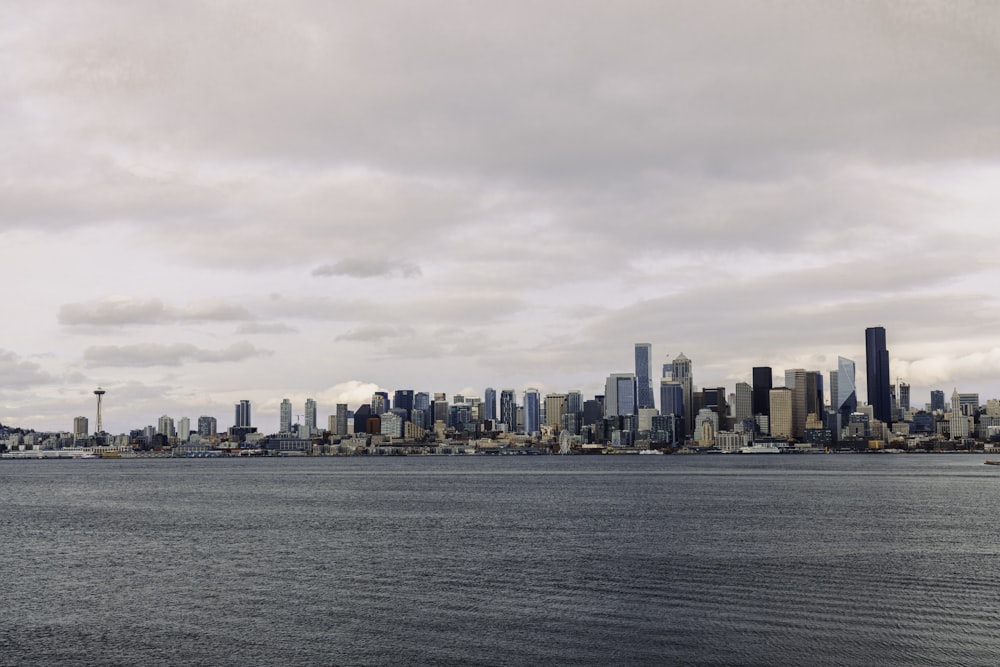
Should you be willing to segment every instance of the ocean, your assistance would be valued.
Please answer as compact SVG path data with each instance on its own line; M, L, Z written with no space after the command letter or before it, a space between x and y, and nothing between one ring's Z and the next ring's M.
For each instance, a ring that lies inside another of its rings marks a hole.
M0 665L940 665L1000 665L1000 468L983 465L983 455L559 456L3 461L0 467Z

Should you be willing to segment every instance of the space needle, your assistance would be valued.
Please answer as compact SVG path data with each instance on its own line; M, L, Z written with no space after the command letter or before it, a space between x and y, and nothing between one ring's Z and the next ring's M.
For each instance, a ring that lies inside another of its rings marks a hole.
M95 433L98 434L103 433L102 416L102 400L103 396L106 392L100 386L93 392L97 398L97 414L96 429Z

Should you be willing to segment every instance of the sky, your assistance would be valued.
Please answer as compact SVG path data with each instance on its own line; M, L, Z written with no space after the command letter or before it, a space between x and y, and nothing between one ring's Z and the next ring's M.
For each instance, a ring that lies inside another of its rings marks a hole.
M836 369L838 355L856 359L859 396L864 401L864 329L886 327L892 378L909 382L917 406L936 388L1000 396L1000 224L1000 4L984 2L641 1L541 0L521 4L456 1L58 2L5 0L0 15L0 423L43 430L70 430L77 414L95 419L94 388L106 388L104 427L115 433L156 423L159 416L215 416L228 427L236 401L249 398L262 431L277 429L279 401L316 398L322 423L340 401L355 407L381 388L480 395L485 387L602 393L607 374L634 371L634 343L652 343L655 367L683 352L692 359L695 385L735 387L757 364L773 367L780 386L784 368Z

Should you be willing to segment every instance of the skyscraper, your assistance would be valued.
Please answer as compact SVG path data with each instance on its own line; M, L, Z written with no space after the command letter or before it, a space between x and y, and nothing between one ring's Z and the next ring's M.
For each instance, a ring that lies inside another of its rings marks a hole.
M217 421L215 417L207 416L200 416L198 420L198 435L204 437L211 437L217 435Z
M480 415L481 422L486 420L495 421L497 416L497 397L496 390L491 387L487 387L484 392L484 397L483 406Z
M612 417L637 414L636 397L636 382L635 375L630 373L617 373L609 376L606 381L606 388L604 407L604 417Z
M945 406L945 395L943 390L931 390L930 395L931 410L944 412Z
M735 402L735 408L734 417L738 423L745 419L752 417L753 413L752 403L753 397L753 389L750 384L744 382L736 383Z
M694 426L693 393L693 373L691 360L682 353L672 361L672 372L671 376L674 381L680 382L683 391L684 403L684 436L692 435Z
M567 405L568 403L566 394L547 394L545 398L545 425L557 428L561 426L563 417L567 412Z
M317 408L316 401L311 398L306 398L304 409L304 417L305 421L304 428L302 435L306 437L310 437L317 432Z
M412 421L412 412L414 408L414 403L415 395L413 390L404 389L395 391L393 396L392 403L393 408L404 409L406 414L405 419Z
M773 386L773 372L771 367L753 367L752 372L753 394L753 404L752 409L754 415L770 415L769 393Z
M655 408L651 377L652 359L652 346L648 343L635 343L635 371L637 395L636 396L637 408Z
M347 404L336 404L336 410L335 433L337 435L346 435L348 430L348 408Z
M292 425L292 406L291 402L288 398L284 398L280 404L279 415L279 433L286 434L291 433Z
M507 432L512 433L516 432L517 422L517 417L516 394L514 389L502 389L500 399L500 421L506 425Z
M87 417L83 416L74 417L74 424L73 429L74 437L78 439L86 439L89 434L89 421Z
M849 423L850 415L857 411L856 382L856 375L855 362L849 358L838 357L838 367L836 373L836 385L835 389L831 378L831 407L832 411L839 413L841 417L840 423L841 427Z
M888 425L892 423L890 388L889 353L886 346L886 333L884 327L879 326L866 328L866 354L867 392L868 404L872 406L874 417Z
M793 438L793 390L786 387L771 389L769 400L771 412L769 416L770 434L775 437Z
M785 387L791 390L792 421L791 436L798 439L804 438L806 417L808 413L809 384L807 376L808 372L804 369L785 369ZM772 392L771 396L773 401L774 394Z
M530 388L525 391L523 416L524 422L524 433L531 434L539 431L540 421L540 402L538 389Z
M249 400L244 399L235 405L235 426L238 428L251 426L251 405Z

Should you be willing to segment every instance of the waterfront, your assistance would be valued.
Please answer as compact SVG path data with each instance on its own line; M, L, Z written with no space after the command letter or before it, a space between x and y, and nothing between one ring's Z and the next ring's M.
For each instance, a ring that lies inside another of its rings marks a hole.
M995 522L1000 506L1000 479L982 455L882 456L660 457L451 457L85 461L27 461L0 465L2 514L0 644L4 664L659 664L997 664L1000 644L992 632L1000 620Z

